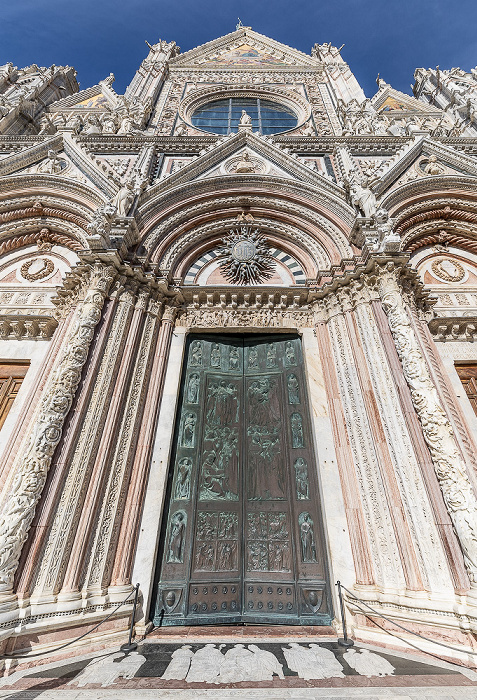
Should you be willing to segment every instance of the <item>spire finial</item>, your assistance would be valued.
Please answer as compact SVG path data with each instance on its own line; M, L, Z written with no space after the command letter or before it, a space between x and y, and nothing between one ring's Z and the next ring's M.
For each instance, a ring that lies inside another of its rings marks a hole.
M236 26L236 30L238 30L242 28L243 28L244 25L243 24L240 18L238 16L238 22Z

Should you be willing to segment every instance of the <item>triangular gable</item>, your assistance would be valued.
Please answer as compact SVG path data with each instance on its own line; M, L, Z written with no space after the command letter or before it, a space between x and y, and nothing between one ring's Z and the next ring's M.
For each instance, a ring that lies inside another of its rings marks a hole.
M107 98L101 93L91 98L88 98L74 105L75 108L82 108L89 109L100 108L104 106L108 106L109 102Z
M410 114L438 114L442 115L442 110L419 100L412 96L406 94L394 89L389 84L384 84L371 100L374 107L379 113L396 116Z
M184 67L189 66L211 68L231 68L264 67L271 66L277 68L301 65L317 66L320 62L315 58L258 33L247 27L242 27L236 31L191 50L172 59L168 64L172 67Z
M183 166L180 170L159 180L148 191L148 197L156 191L165 190L198 179L212 177L232 177L237 176L237 172L229 172L225 175L219 171L220 165L226 161L241 153L242 149L246 148L252 156L257 155L262 161L273 165L269 172L270 176L287 177L314 186L331 193L335 196L344 194L342 189L326 177L315 170L296 156L286 153L275 144L271 139L248 132L243 131L218 140L213 146L207 149L197 158ZM264 172L248 173L252 177L264 178Z
M411 179L418 177L429 177L424 167L430 156L435 156L437 164L443 169L439 175L464 175L477 177L477 159L457 151L450 147L421 136L400 151L380 176L379 181L374 188L375 192L380 196ZM414 169L413 178L406 178L406 173ZM421 162L424 157L425 161Z

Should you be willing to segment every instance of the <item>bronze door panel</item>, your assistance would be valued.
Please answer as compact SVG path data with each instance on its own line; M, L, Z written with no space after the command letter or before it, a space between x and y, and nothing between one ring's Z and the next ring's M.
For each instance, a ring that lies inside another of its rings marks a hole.
M331 613L311 428L300 340L295 336L239 337L195 336L188 340L169 481L167 518L162 535L162 552L154 618L155 624L219 624L242 623L329 624Z

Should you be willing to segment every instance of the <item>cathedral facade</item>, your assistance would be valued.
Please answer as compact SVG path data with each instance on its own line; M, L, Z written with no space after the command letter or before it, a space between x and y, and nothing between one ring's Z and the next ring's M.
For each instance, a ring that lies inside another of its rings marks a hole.
M335 582L344 584L348 622L356 639L398 645L385 631L396 623L464 650L477 648L477 76L460 70L416 70L413 97L378 79L377 93L368 100L337 47L317 43L309 56L240 25L235 32L182 54L174 42L153 44L123 96L113 90L114 75L81 92L72 67L0 66L0 637L3 653L47 651L90 630L111 611L114 615L89 637L96 644L122 639L131 619L131 599L115 610L139 583L138 633L159 626L246 624L336 626L340 619Z

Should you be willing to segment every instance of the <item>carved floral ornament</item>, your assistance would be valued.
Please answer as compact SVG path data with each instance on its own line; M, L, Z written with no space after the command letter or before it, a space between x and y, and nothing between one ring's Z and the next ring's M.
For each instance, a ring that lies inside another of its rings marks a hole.
M222 246L218 252L225 257L219 267L227 280L233 284L244 285L258 284L272 277L275 266L275 262L270 252L270 247L267 241L260 233L258 228L253 229L248 225L244 225L239 228L231 231L229 235L222 239Z

